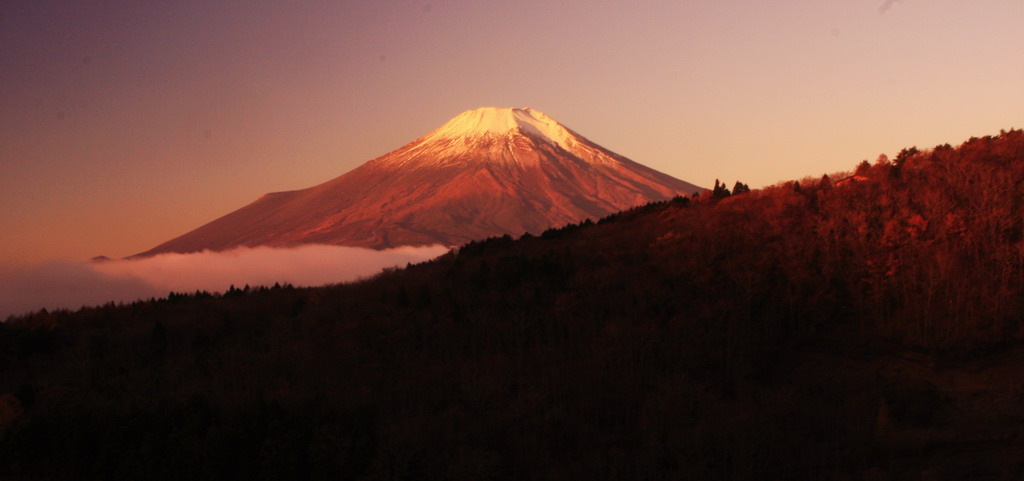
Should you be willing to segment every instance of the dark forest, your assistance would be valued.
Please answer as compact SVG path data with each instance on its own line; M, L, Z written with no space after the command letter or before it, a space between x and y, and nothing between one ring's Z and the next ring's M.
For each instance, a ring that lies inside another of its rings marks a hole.
M0 479L547 480L790 479L811 480L1022 479L1024 467L1024 131L1013 130L951 146L905 149L896 156L859 164L854 170L751 190L740 182L703 192L544 232L472 242L430 262L384 272L367 281L316 288L234 286L224 294L174 293L163 299L20 316L0 324Z

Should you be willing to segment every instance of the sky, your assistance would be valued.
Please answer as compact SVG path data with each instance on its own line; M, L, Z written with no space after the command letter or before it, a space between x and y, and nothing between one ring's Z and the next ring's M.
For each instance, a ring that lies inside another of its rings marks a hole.
M910 0L530 1L309 0L297 2L251 1L99 1L3 0L0 13L0 266L139 253L247 204L267 192L300 189L324 182L424 135L462 111L483 106L534 107L608 149L699 186L740 180L754 186L851 169L859 162L914 145L928 147L1024 126L1024 2L1017 0Z

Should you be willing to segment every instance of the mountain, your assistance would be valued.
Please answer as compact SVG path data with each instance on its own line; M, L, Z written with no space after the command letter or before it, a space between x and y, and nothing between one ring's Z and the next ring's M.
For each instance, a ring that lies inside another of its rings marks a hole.
M386 248L402 245L442 244L452 246L494 235L532 233L588 218L597 218L640 204L693 193L701 188L644 166L612 152L579 135L543 113L532 109L481 108L464 112L427 135L332 180L307 189L269 194L238 210L138 255L227 249L243 246L288 246L310 243Z

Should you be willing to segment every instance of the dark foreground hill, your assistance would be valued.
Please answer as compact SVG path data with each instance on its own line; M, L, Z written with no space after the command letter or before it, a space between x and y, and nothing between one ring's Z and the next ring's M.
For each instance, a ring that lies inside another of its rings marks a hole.
M903 151L896 159L861 165L849 177L814 179L731 195L722 187L693 200L682 198L516 240L507 237L469 244L435 261L383 274L367 282L314 289L277 288L182 296L134 304L28 316L0 326L0 479L878 479L1020 479L1024 474L1024 210L1024 132L1012 131L950 147Z

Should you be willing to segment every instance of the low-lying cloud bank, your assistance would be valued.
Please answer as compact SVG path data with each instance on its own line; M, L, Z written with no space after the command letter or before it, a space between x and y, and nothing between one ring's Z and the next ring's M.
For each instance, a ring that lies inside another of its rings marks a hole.
M126 302L153 297L164 297L170 292L193 292L197 290L223 292L232 284L239 287L248 284L252 286L290 283L297 286L311 286L350 281L376 274L385 268L428 260L448 252L444 246L404 247L381 251L363 248L319 245L310 245L291 248L242 248L229 251L186 254L164 254L148 258L117 260L94 263L60 261L31 266L0 268L0 322L7 317L40 309L72 308L115 302Z

